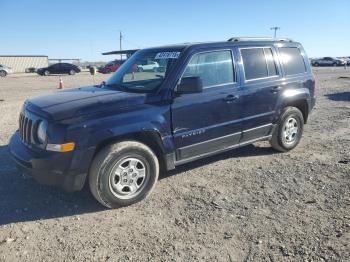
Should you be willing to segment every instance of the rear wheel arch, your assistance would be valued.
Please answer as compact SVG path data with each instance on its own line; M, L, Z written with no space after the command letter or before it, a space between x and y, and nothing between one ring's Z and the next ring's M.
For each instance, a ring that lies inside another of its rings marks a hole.
M295 107L299 109L302 113L304 119L304 123L307 123L307 121L309 113L309 107L306 99L300 99L298 100L290 101L285 104L284 107L284 108L289 107Z

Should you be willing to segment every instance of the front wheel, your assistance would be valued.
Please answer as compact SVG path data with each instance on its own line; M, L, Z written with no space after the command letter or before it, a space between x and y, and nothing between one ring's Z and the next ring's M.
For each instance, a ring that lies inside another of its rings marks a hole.
M45 76L49 76L50 74L51 73L47 70L45 70L44 73Z
M113 208L130 205L140 201L147 197L153 189L158 179L159 171L159 165L157 157L151 149L144 144L134 141L124 141L105 147L98 153L93 161L89 174L89 181L90 189L94 197L103 205L109 208Z
M286 107L283 111L272 136L270 143L273 148L281 152L285 152L290 150L296 147L300 141L302 136L304 123L304 119L302 113L298 108L294 107Z
M6 77L7 73L6 71L2 70L0 70L0 77Z
M75 75L76 73L76 71L72 69L72 70L69 71L69 75Z

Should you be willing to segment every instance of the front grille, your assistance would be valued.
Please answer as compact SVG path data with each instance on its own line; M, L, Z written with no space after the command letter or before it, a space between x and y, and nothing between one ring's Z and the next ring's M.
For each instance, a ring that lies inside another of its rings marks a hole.
M27 116L22 113L20 114L19 123L19 133L21 138L24 143L31 144L32 142L33 124L33 120L31 119Z

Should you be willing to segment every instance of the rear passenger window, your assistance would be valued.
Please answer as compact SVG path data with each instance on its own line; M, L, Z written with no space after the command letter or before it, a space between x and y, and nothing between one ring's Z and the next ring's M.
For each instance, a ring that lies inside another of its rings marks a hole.
M264 53L263 48L252 48L250 49L241 49L241 55L242 57L245 74L245 80L249 80L267 77L269 75L268 74L265 57Z
M232 51L226 50L222 51L217 51L201 53L195 54L191 59L184 72L183 77L196 76L200 77L203 83L203 88L207 88L213 86L232 83L235 82L234 73L233 62L231 52Z
M275 62L275 61L271 48L264 48L264 49L266 60L268 71L269 76L273 76L278 75L277 68Z
M286 75L292 75L296 74L305 73L306 72L306 68L303 57L302 56L300 52L299 48L293 47L281 47L283 48L279 48L281 56L281 58L284 68Z

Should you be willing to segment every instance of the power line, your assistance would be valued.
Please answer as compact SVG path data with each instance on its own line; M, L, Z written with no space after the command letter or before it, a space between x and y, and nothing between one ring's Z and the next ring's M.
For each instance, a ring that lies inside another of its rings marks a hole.
M276 38L276 37L277 33L276 35L277 30L280 30L282 28L275 26L273 27L271 27L270 30L274 30L274 38Z
M121 30L120 32L119 39L120 51L122 51L122 42L123 36ZM120 54L120 60L122 60L122 54Z

